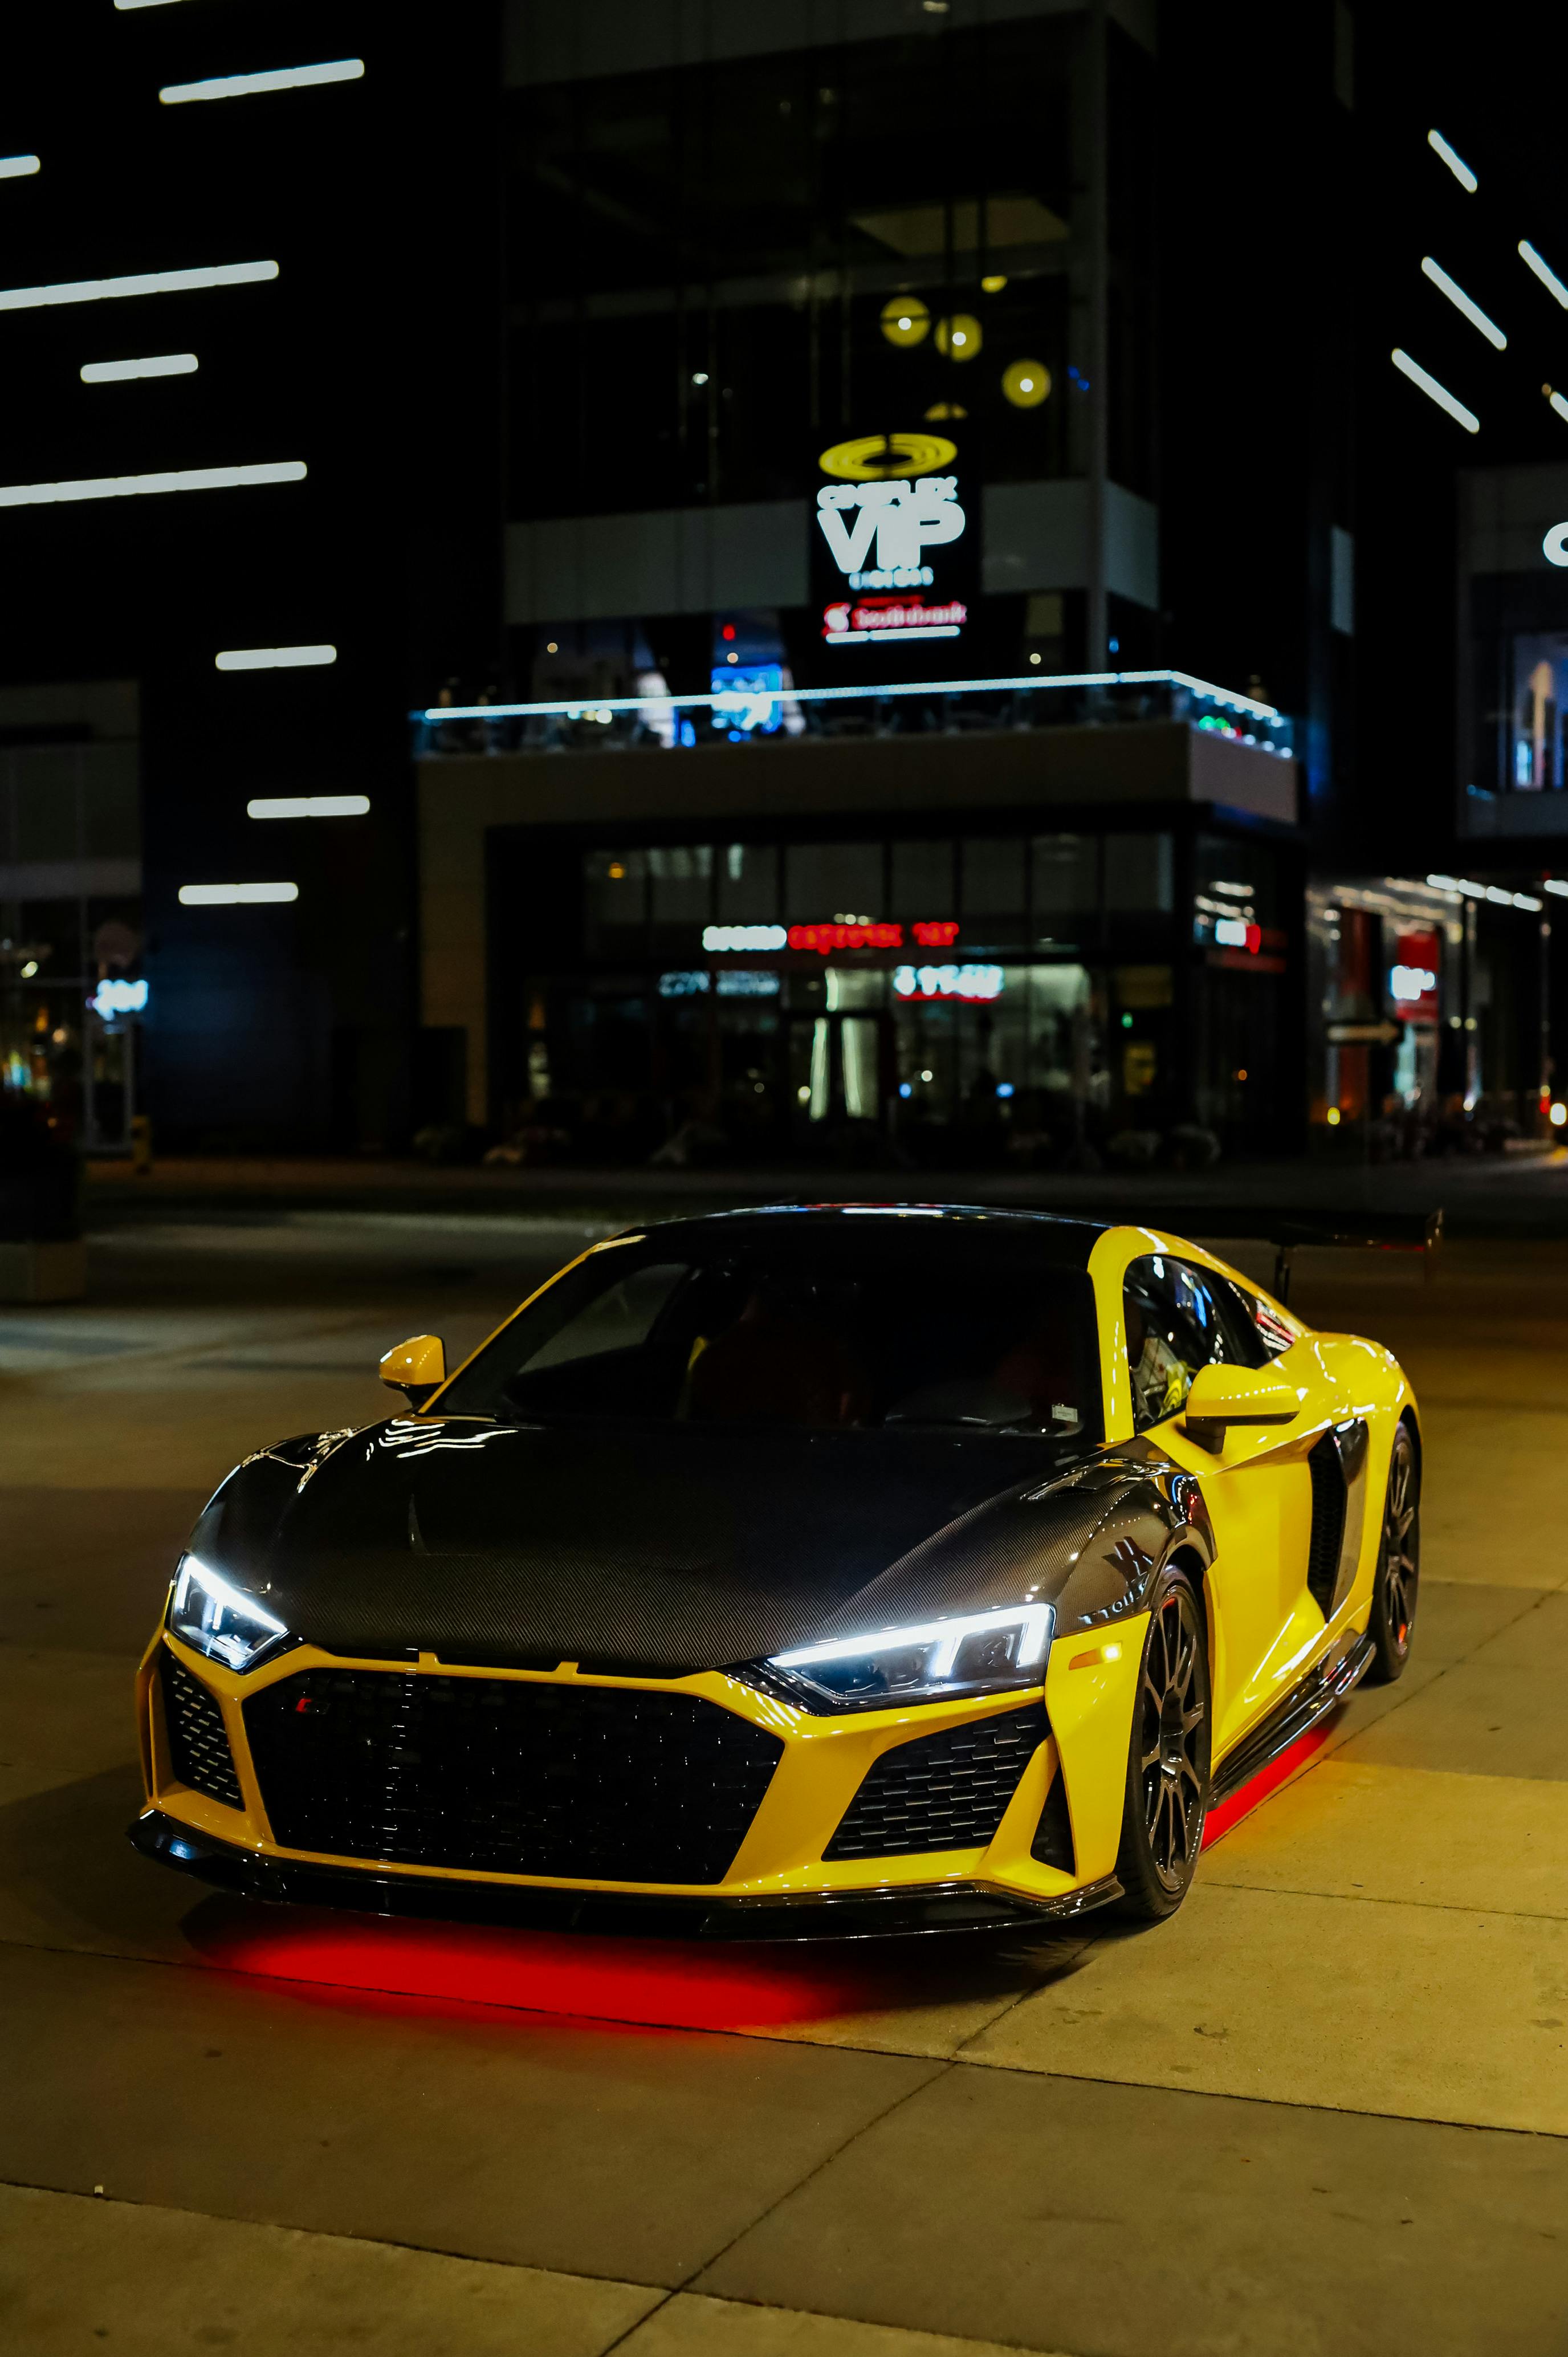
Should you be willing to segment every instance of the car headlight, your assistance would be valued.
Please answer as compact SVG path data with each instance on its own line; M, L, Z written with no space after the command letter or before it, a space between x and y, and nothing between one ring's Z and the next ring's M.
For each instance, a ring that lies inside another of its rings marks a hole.
M787 1685L796 1688L808 1707L874 1707L973 1695L1041 1684L1054 1626L1053 1608L1035 1604L997 1609L961 1617L884 1630L796 1649L770 1658L768 1666Z
M187 1555L179 1565L168 1614L168 1628L185 1642L238 1674L251 1669L265 1655L294 1641L288 1629L259 1599L242 1590L195 1555Z

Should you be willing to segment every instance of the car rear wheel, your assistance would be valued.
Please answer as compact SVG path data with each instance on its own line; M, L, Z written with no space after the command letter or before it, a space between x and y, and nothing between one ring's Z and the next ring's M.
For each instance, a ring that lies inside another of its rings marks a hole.
M1395 1433L1387 1487L1369 1631L1374 1644L1374 1660L1368 1676L1376 1683L1391 1683L1402 1675L1409 1657L1418 1599L1420 1536L1419 1508L1419 1474L1413 1440L1408 1426L1402 1422Z
M1185 1571L1172 1567L1161 1575L1153 1597L1133 1708L1122 1840L1116 1871L1123 1889L1122 1912L1139 1921L1159 1921L1174 1912L1187 1893L1199 1852L1209 1791L1211 1722L1207 1640L1196 1590Z

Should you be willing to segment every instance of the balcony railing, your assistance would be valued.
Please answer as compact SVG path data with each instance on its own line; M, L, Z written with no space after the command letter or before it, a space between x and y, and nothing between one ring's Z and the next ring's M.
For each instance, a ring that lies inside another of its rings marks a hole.
M584 694L548 701L437 705L410 715L418 757L647 749L671 751L789 737L877 738L907 734L998 733L1054 726L1178 721L1286 759L1294 756L1293 723L1269 705L1174 670L1151 670L796 688L779 664L737 666L732 678L716 673L709 693L671 694L644 673L645 692L632 695Z

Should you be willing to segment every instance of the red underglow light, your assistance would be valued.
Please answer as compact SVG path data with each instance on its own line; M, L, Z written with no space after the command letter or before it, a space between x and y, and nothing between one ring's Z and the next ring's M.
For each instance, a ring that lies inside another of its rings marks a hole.
M762 2029L855 2010L869 2002L865 1962L854 1956L800 1947L715 1950L689 1942L638 1941L508 1930L503 1927L334 1916L292 1910L274 1923L247 1916L217 1921L199 1939L209 1961L223 1969L309 1986L481 2006L650 2027L710 2030Z
M1326 1741L1330 1727L1324 1725L1309 1730L1270 1762L1229 1799L1209 1810L1205 1824L1202 1847L1207 1850L1280 1789Z

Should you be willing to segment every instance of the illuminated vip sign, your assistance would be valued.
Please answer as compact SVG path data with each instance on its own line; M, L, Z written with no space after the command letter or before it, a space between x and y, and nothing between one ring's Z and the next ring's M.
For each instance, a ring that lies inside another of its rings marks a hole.
M867 436L836 445L818 457L819 471L831 479L817 490L812 534L812 584L822 603L824 642L843 647L912 639L957 638L967 619L977 577L978 527L961 495L955 443L933 433Z

